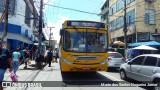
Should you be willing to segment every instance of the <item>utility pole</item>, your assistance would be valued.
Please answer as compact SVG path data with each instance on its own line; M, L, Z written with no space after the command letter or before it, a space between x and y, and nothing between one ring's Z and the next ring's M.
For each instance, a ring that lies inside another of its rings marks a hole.
M6 0L5 11L6 11L5 18L4 31L2 37L2 41L4 41L4 39L7 35L8 29L8 14L9 4L9 0Z
M123 30L124 34L124 44L125 42L124 49L124 56L126 57L127 44L127 30L126 17L126 0L124 0L124 26Z
M51 32L52 28L56 28L54 27L48 27L50 28L50 32L49 43L49 47L51 47Z
M40 10L39 23L39 41L38 54L37 63L37 67L38 69L42 69L42 65L41 61L42 57L41 52L41 40L42 34L41 36L42 32L42 27L43 23L42 25L43 21L42 23L43 19L42 21L43 9L43 0L41 0L40 5Z
M1 24L6 14L6 10L4 10L2 15L0 19L0 27L1 25Z

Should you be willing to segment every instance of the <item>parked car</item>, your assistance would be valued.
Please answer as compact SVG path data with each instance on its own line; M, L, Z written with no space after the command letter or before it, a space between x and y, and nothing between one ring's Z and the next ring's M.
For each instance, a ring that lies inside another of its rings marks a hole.
M119 68L121 64L125 62L125 59L124 58L120 53L116 52L108 52L109 55L108 60L108 64L109 68Z
M156 83L160 82L160 54L143 54L145 55L140 55L134 58L129 60L125 63L120 66L120 75L121 79L124 79L122 80L129 78L142 82L146 82L147 81L151 82Z

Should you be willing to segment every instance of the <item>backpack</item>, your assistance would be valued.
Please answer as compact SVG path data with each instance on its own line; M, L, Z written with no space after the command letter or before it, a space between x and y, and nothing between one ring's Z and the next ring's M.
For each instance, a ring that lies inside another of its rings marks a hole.
M2 51L0 57L1 58L8 56L4 53L6 53L6 49L2 49ZM7 68L11 67L10 66L10 65L7 59L8 66L7 64Z
M6 53L6 50L4 49L2 49L2 54L1 52L0 58L4 57L2 56L8 56L4 53Z

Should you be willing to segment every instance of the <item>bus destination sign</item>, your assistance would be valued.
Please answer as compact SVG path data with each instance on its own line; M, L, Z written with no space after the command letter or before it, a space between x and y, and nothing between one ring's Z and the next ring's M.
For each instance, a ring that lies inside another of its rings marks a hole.
M68 21L67 24L67 26L74 26L87 27L92 27L101 28L105 28L105 24L103 23L94 22L84 21Z

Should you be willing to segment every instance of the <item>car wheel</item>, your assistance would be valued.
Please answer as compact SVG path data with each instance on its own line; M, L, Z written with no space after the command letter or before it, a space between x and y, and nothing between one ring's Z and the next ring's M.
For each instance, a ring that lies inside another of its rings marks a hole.
M126 74L124 70L120 70L120 76L122 80L126 80L127 78Z
M156 81L155 79L153 83L157 84L158 85L154 87L154 90L160 90L160 79L158 78L156 78Z
M154 89L155 90L160 90L160 87L159 86L155 86Z

